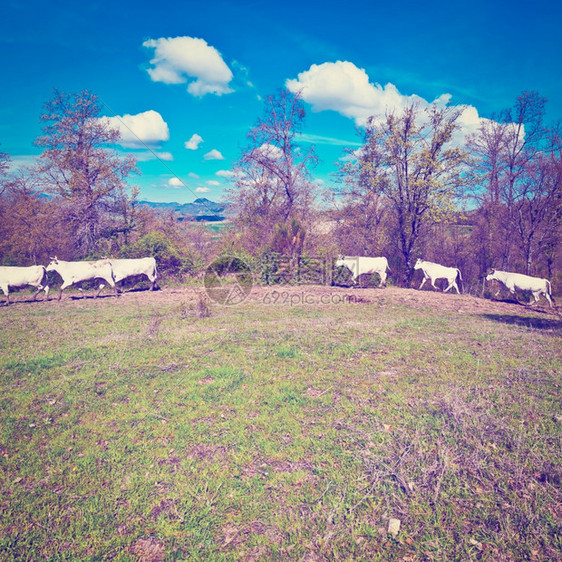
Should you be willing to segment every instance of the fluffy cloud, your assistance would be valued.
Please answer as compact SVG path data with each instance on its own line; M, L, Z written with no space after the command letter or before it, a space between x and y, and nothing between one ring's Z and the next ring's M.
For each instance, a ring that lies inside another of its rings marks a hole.
M207 160L224 160L224 156L218 150L214 149L204 155L204 159Z
M204 183L209 186L219 186L221 185L220 182L213 180L209 180Z
M277 146L266 143L255 149L255 152L259 153L259 155L270 160L276 160L280 159L283 155L282 150Z
M203 138L201 136L197 134L193 134L189 140L185 142L185 148L189 150L196 150L198 149L200 144L203 142Z
M298 74L298 78L286 80L286 87L293 92L300 91L304 100L312 105L313 111L333 110L347 117L354 119L357 125L363 126L370 116L384 115L390 112L401 112L406 106L416 103L421 110L434 103L440 107L446 107L452 97L448 94L443 94L431 103L417 95L402 95L394 84L388 83L384 87L376 83L371 83L366 72L348 61L336 61L311 66L308 70ZM464 135L477 130L481 120L476 109L470 106L458 107L462 112L459 122Z
M311 104L314 111L333 110L353 119L359 124L364 124L367 118L372 115L400 109L411 99L400 94L394 85L388 84L384 87L370 82L367 73L350 62L344 61L338 61L334 63L325 63L318 65L312 65L309 70L299 74L297 79L287 80L286 85L289 90L295 92L300 90L304 100Z
M137 161L143 162L157 159L158 160L169 161L173 161L173 155L169 152L139 151L141 152L134 152L133 155Z
M216 172L215 175L220 177L231 178L235 176L236 175L235 172L234 172L230 170L220 170Z
M153 66L147 70L152 80L156 82L163 82L167 84L176 84L185 83L192 79L188 86L187 91L194 96L201 97L207 94L223 95L234 91L227 85L233 79L233 74L222 58L219 52L202 39L184 36L182 37L151 39L144 42L143 46L154 50L154 56L149 63Z
M120 144L125 147L136 148L146 145L152 145L169 140L169 132L168 125L157 111L150 110L145 112L134 115L126 114L122 116L117 116L105 118L109 121L111 127L118 129L121 135Z
M209 188L205 187L199 187L195 189L196 194L197 193L207 193L211 191Z
M168 184L170 187L179 188L184 186L184 182L183 182L177 177L173 177L168 180Z
M8 172L11 173L15 172L27 167L31 167L35 165L38 160L38 156L34 155L21 155L17 156L11 156L8 165Z

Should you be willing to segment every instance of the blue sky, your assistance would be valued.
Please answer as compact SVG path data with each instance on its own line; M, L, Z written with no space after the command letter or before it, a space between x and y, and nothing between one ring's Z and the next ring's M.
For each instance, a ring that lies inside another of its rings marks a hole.
M137 155L141 175L130 179L141 187L141 199L188 202L200 196L219 201L229 180L227 173L246 145L246 134L263 112L263 98L281 87L302 89L307 114L302 145L313 144L320 161L313 178L329 187L337 160L358 141L356 130L370 113L401 107L414 98L422 105L436 101L467 107L461 120L465 134L476 128L480 120L511 106L522 91L535 90L547 99L548 121L562 120L561 4L553 2L522 2L476 1L468 3L377 2L293 1L278 2L209 0L205 2L87 2L7 0L0 10L0 42L4 74L0 91L0 151L10 153L15 166L30 164L39 152L32 144L40 132L39 116L54 87L68 93L89 89L102 99L105 114L118 126L124 121L142 141L124 138L120 149Z

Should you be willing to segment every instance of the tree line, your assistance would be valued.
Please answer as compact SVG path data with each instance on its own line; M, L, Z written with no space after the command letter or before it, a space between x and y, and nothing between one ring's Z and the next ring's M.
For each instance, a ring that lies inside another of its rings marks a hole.
M462 269L466 290L477 293L490 267L550 278L555 289L562 285L562 139L559 126L545 124L545 100L534 92L521 94L513 106L482 122L477 132L464 138L460 133L461 109L434 105L424 109L414 103L399 111L373 116L358 130L361 146L342 155L332 186L322 186L312 179L317 159L313 148L306 152L299 143L306 115L301 96L283 89L265 99L263 115L248 133L247 146L233 167L234 179L225 196L232 212L232 219L219 230L180 220L173 213L160 211L138 204L139 189L130 182L138 171L133 156L123 156L115 149L120 133L102 118L99 100L91 91L71 94L55 91L41 115L42 131L35 144L43 150L35 166L9 173L10 154L0 153L0 263L11 266L45 263L51 255L73 260L103 257L156 257L161 272L180 277L200 273L210 261L223 254L234 254L263 269L269 283L280 264L302 264L304 258L344 255L387 256L395 285L411 286L417 257Z

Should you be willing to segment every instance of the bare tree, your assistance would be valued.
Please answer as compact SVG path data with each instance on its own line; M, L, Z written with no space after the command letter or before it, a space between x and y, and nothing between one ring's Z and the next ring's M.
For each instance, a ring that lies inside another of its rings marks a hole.
M453 146L451 142L459 113L449 109L440 109L433 106L423 113L414 105L410 105L400 114L390 113L382 120L370 117L364 132L364 146L355 152L356 160L348 164L346 169L359 188L358 193L368 192L382 196L394 216L399 249L403 265L403 282L409 285L413 272L413 262L420 250L419 246L420 238L429 225L445 220L454 214L456 200L460 195L463 184L465 154L460 148Z
M502 112L499 116L483 122L478 135L472 139L471 146L477 158L484 191L478 195L480 206L480 215L487 224L483 243L486 247L483 266L496 265L505 269L521 267L529 274L533 272L538 253L554 241L552 234L560 228L560 136L543 125L545 100L535 92L526 92L518 97L513 108Z
M0 152L0 196L4 191L7 184L7 174L9 167L11 159L8 153Z
M280 90L277 94L266 98L264 116L248 134L250 145L243 153L236 168L237 179L235 185L229 192L229 198L237 215L236 222L254 240L257 247L263 248L271 244L276 232L285 231L289 232L296 228L295 221L301 224L295 246L302 246L302 226L308 220L314 194L314 187L309 178L309 169L316 161L313 150L303 153L297 143L297 135L301 132L305 111L299 94L293 94L287 90Z
M527 274L534 273L533 269L537 256L543 247L547 247L560 242L562 225L562 162L560 156L560 139L554 138L551 147L545 147L545 151L536 155L521 177L514 195L512 207L512 219L524 261Z
M7 258L9 262L18 265L43 263L55 251L62 253L68 250L69 233L65 231L61 220L59 207L55 202L41 195L41 180L33 169L23 169L14 174L7 183L1 199L5 211L0 216L0 254Z
M101 107L97 97L88 91L68 95L55 90L53 97L45 106L45 113L40 117L43 124L43 135L36 140L36 145L43 149L39 169L44 179L46 191L60 199L75 238L76 254L83 255L94 250L101 238L111 236L117 232L130 230L129 204L136 198L136 191L130 191L125 181L130 174L136 171L134 159L130 156L122 159L111 147L119 140L119 132L111 128L108 121L100 118Z

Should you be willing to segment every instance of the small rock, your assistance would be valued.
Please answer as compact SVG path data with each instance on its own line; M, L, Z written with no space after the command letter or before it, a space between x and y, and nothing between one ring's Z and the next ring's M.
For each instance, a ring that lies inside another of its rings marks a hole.
M394 536L395 538L398 534L400 529L401 521L393 518L389 520L388 529L388 533Z

